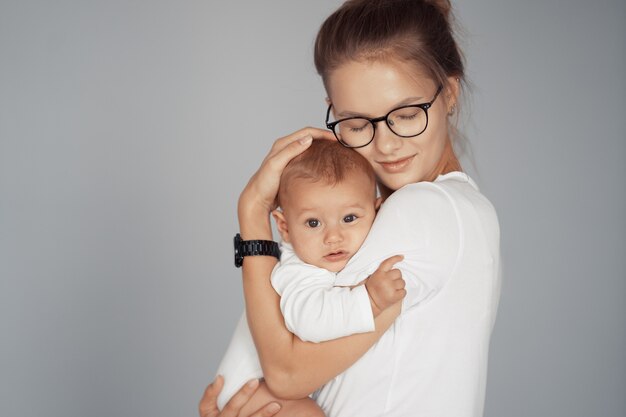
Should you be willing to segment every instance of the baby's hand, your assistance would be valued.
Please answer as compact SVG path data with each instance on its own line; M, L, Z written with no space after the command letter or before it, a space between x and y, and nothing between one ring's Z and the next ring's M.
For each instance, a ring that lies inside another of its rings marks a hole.
M393 265L399 262L403 259L403 255L395 255L383 261L375 272L365 281L365 285L368 292L374 317L378 316L382 311L404 298L406 294L405 283L401 273L398 269L392 269Z

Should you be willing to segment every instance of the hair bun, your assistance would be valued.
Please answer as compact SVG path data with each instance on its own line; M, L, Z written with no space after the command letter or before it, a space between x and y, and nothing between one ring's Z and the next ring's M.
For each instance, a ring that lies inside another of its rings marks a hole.
M433 6L447 19L449 18L451 12L452 6L450 1L448 0L425 0L424 2Z

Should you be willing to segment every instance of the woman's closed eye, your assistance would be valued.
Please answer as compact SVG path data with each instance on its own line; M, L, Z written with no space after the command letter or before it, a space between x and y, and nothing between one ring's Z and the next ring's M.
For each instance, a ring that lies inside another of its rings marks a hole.
M398 118L402 120L411 120L417 117L418 112L415 112L411 114L406 114L398 115Z
M393 117L394 119L398 119L404 121L406 121L414 119L422 112L424 112L419 108L409 107L407 108L403 108L398 110L393 113Z
M363 131L368 126L364 125L360 127L352 127L351 126L350 131L354 133L359 133Z
M370 122L366 119L354 118L356 119L349 119L341 123L341 127L340 130L347 128L350 132L357 133L361 132L369 127Z

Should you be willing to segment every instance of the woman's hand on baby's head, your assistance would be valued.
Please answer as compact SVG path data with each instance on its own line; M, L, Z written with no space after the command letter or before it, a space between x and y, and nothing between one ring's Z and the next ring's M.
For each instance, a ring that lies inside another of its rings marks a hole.
M364 282L369 295L374 317L378 316L381 312L406 297L405 282L399 269L393 269L393 265L403 260L403 255L395 255L383 261L375 272Z
M276 140L260 167L252 177L243 191L239 200L239 210L245 210L254 207L261 207L268 213L276 207L276 198L278 191L281 175L285 167L293 158L306 150L311 144L313 139L318 139L335 140L332 132L316 128L308 127Z

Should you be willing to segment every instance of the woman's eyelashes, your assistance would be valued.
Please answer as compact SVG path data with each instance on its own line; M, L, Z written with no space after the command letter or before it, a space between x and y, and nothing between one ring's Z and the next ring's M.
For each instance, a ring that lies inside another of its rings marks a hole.
M413 114L402 114L398 116L399 119L404 120L412 120L416 118L418 113L416 112L411 113Z

